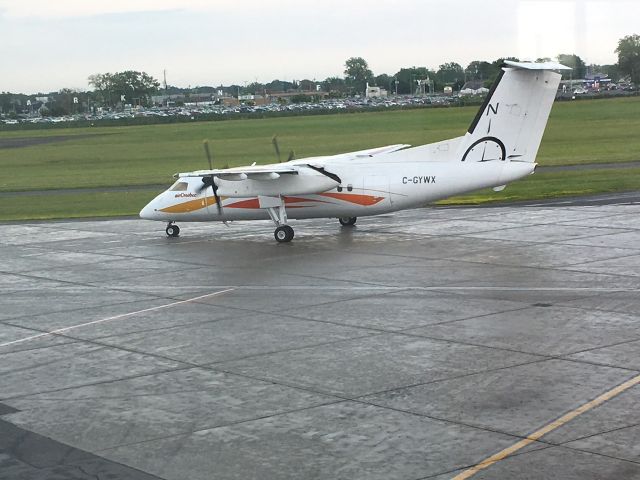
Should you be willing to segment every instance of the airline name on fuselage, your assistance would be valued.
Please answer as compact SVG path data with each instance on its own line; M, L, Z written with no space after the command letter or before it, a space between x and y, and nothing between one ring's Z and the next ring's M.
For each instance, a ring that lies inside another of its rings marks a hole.
M402 183L405 184L411 183L416 184L432 184L436 182L436 176L416 176L412 177L403 177L402 179Z

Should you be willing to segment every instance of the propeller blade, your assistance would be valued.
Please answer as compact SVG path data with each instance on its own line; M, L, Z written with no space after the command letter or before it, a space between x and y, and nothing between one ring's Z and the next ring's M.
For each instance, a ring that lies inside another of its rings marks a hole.
M203 143L205 152L208 162L211 171L212 169L213 171L213 160L209 147L209 141L204 139Z
M289 154L288 159L287 161L291 161L295 159L295 153L292 149Z
M217 211L219 215L222 215L223 211L222 205L221 204L221 200L217 192L218 188L219 187L215 186L213 188L214 199L215 197L216 203ZM215 181L214 184L215 185Z
M215 182L215 178L212 174L208 176L202 176L202 185L195 192L199 194L204 190L209 187L211 187L213 192L214 197L216 202L216 207L219 215L222 215L223 209L221 204L221 200L218 194L218 187Z
M196 193L200 194L200 193L208 187L213 185L213 177L211 176L205 176L201 178L202 182L202 185L196 189Z
M277 138L277 134L272 137L272 144L274 147L278 160L279 164L281 161L281 155L279 146Z

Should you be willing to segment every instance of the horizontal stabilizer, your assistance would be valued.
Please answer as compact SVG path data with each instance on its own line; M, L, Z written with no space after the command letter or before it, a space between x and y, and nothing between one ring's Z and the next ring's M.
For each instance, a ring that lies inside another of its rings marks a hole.
M544 62L540 63L526 62L518 62L506 60L503 62L508 66L528 70L572 70L572 68L568 67L556 62Z

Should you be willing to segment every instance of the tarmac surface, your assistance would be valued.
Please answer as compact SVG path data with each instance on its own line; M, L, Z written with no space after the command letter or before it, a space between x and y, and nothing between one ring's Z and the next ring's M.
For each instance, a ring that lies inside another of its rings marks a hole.
M165 238L164 225L137 219L4 224L0 248L0 479L367 479L640 479L640 204L614 201L599 203L481 208L430 208L359 220L355 228L340 228L335 220L298 221L292 244L276 244L270 222L240 222L229 225L181 224L181 238Z

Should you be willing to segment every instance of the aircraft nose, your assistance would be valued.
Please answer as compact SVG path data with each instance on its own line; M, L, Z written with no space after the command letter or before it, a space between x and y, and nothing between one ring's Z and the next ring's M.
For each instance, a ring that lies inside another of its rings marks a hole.
M141 210L139 214L140 218L144 219L151 220L155 219L156 214L155 210L152 206L153 201L149 203Z

